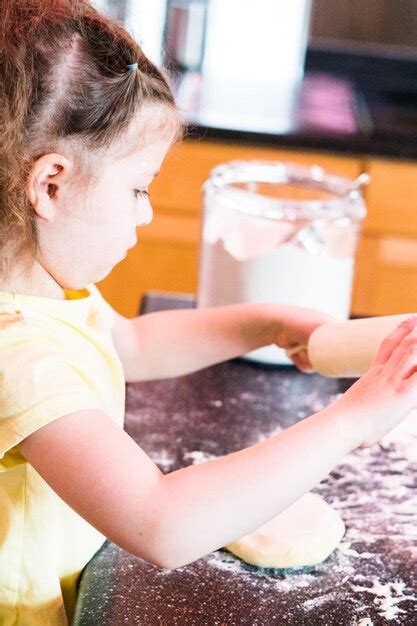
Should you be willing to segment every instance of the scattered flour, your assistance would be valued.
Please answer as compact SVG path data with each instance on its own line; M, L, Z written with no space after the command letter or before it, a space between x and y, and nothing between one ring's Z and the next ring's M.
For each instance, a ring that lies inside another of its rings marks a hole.
M209 406L217 407L218 408L223 406L223 402L220 400L213 400L208 402Z
M173 469L174 463L174 458L170 455L166 449L162 449L154 452L150 452L149 455L152 459L160 468L164 472L168 472Z
M194 450L183 455L183 459L187 461L191 460L192 464L195 465L201 464L219 457L216 456L209 453L198 450Z
M380 615L387 620L392 620L400 614L405 612L404 610L398 607L398 603L408 600L415 602L417 602L417 597L414 593L409 595L405 593L406 585L401 581L397 581L390 583L382 584L374 579L372 588L366 587L352 586L355 591L366 592L375 595L374 603L377 607Z
M306 589L306 600L297 603L307 613L333 606L349 606L355 617L354 626L374 626L374 619L408 625L410 621L400 621L401 615L410 615L410 607L417 609L417 591L410 586L408 573L406 583L397 575L392 575L400 561L412 572L415 565L417 538L417 504L416 481L417 439L410 434L386 445L356 450L345 458L316 490L335 508L340 512L347 526L346 536L330 558L313 568L301 568L297 570L278 570L259 568L246 564L224 550L217 551L204 558L206 567L222 570L244 589L249 585L264 593L287 594L290 598ZM188 454L196 464L210 459L214 456L197 450Z
M314 567L288 571L258 568L245 563L223 550L216 551L191 565L159 576L161 580L181 575L208 586L221 578L235 598L257 599L259 611L274 604L284 612L288 609L288 624L319 624L322 616L332 616L334 625L334 611L341 611L343 626L378 626L385 624L412 626L413 615L417 615L417 435L402 432L370 448L360 449L346 456L314 491L323 496L341 515L347 527L346 535L338 548L325 562ZM223 421L207 420L207 404L189 411L188 401L171 413L168 427L161 417L167 409L158 392L151 397L143 392L140 425L147 442L147 452L165 472L183 464L181 460L196 465L216 458L216 442L230 441L230 448L241 448L269 437L288 425L298 411L301 418L320 410L340 397L340 393L329 396L326 402L321 401L319 388L294 400L295 393L285 395L278 405L272 405L275 395L275 380L254 369L250 380L252 393L241 391L241 371L231 375L230 392L221 399L216 387L209 405L214 415L223 406L227 420ZM189 420L194 420L199 429L198 434L185 449ZM278 418L271 419L271 406L277 406ZM139 400L139 389L135 389L134 402Z

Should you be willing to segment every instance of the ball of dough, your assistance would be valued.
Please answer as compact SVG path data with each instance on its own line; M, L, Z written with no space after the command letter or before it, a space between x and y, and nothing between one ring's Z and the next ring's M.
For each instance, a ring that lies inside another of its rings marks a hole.
M285 568L308 566L314 565L323 561L333 552L345 533L345 525L340 515L320 496L312 493L307 493L292 505L273 519L256 530L237 541L225 546L228 550L248 563L262 567Z

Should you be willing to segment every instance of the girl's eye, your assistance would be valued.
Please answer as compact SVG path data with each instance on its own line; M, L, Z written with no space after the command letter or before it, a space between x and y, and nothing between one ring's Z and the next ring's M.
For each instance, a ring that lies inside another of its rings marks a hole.
M145 197L149 197L149 192L145 190L141 190L135 189L134 191L136 199L138 196Z

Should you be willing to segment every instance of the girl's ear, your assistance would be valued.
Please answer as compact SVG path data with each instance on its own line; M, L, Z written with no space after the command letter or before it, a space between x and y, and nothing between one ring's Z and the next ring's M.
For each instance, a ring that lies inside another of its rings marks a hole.
M47 219L51 217L55 209L54 204L59 189L63 183L68 177L72 169L72 162L62 155L53 153L42 156L35 161L30 172L27 183L27 191L30 202L32 203L39 217Z

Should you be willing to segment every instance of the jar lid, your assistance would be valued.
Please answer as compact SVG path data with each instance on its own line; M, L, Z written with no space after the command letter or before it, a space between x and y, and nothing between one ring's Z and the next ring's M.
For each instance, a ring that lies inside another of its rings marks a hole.
M318 166L306 166L278 161L256 160L243 161L237 160L216 166L211 172L210 177L203 185L204 192L208 194L221 194L221 201L224 205L247 214L267 219L292 221L299 220L311 220L323 217L330 219L348 218L353 221L360 221L365 217L366 211L361 192L361 186L369 180L366 174L353 181L327 172ZM278 186L287 185L324 192L331 197L317 199L302 199L280 198L257 192L255 187L259 182ZM237 187L238 184L246 184L247 188Z

